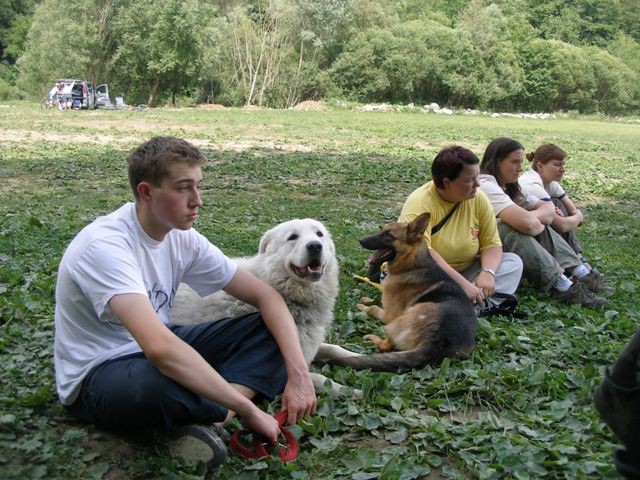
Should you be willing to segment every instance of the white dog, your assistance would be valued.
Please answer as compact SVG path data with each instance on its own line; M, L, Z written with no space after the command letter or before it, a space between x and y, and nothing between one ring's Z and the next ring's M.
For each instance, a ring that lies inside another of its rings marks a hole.
M280 224L269 230L261 237L258 255L234 259L240 267L250 272L276 289L283 297L296 323L305 360L311 365L320 348L331 350L334 346L323 344L328 328L333 320L333 310L338 291L338 267L334 243L328 231L321 222L311 219L294 219ZM203 298L183 283L178 290L172 312L172 318L175 324L184 325L219 320L223 318L233 317L256 311L254 307L238 300L222 291ZM314 384L317 390L328 379L320 374L311 373ZM331 381L331 392L335 395L339 394L341 385Z

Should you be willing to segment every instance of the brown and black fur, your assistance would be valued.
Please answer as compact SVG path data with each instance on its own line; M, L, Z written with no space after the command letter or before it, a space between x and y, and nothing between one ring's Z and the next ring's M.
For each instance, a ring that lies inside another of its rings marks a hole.
M460 286L447 275L434 261L422 236L429 223L430 213L424 213L409 223L393 223L384 226L378 234L361 239L360 243L364 248L377 251L374 257L388 264L387 276L382 280L382 307L358 305L359 309L381 320L385 325L386 338L382 339L375 335L364 336L374 342L382 353L377 354L332 358L329 363L360 369L370 369L380 371L417 368L441 362L444 358L472 352L474 348L477 318L473 305Z

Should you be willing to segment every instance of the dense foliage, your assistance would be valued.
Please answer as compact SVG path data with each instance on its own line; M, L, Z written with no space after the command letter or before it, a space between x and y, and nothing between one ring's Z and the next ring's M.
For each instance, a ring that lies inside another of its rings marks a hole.
M534 111L572 110L613 114L636 112L640 103L640 3L634 0L341 0L200 0L156 2L149 0L77 0L71 8L65 0L0 1L2 68L0 72L0 99L15 96L41 97L56 78L81 77L99 83L110 82L117 93L134 103L199 102L289 107L303 100L333 97L369 102L432 103L454 107Z

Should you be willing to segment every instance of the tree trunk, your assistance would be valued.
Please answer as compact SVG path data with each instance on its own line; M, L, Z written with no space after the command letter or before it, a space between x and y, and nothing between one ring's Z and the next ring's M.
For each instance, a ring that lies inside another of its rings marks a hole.
M160 79L156 78L153 85L151 86L147 103L148 106L153 106L155 101L155 96L157 93L159 89L160 83Z
M251 82L251 86L248 96L247 94L246 106L251 105L253 98L256 86L257 81L260 71L261 66L265 51L265 45L267 34L267 32L264 32L262 38L260 46L260 52L257 64L255 68L251 73L253 77Z

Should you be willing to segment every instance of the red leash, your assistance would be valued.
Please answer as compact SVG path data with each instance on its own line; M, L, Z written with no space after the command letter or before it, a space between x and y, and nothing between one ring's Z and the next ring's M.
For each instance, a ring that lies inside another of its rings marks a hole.
M280 434L286 439L284 443L277 442L273 444L262 436L247 429L239 430L233 433L230 439L230 445L233 451L246 458L262 458L270 455L267 447L274 446L278 446L278 454L281 460L285 462L289 462L296 459L298 452L298 445L296 437L288 430L284 426L288 415L287 411L282 411L274 416L280 427ZM252 434L249 446L240 439L245 434Z

